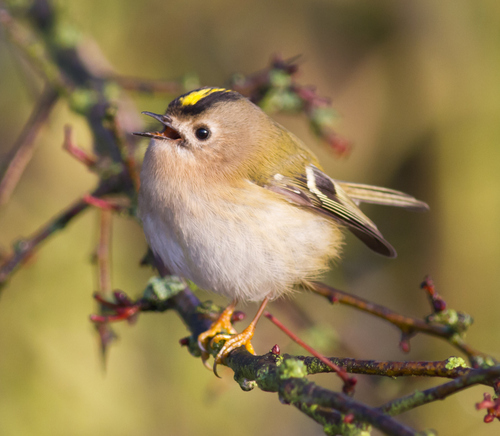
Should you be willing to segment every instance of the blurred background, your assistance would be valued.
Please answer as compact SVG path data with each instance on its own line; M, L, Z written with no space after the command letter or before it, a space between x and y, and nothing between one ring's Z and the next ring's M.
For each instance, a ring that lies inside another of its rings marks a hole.
M319 95L330 97L340 116L336 130L355 145L349 158L339 159L312 135L304 116L275 116L316 151L328 173L335 178L380 185L403 190L429 203L431 210L425 214L373 207L364 208L400 255L393 261L375 255L349 236L344 258L327 278L330 284L412 316L423 317L431 311L419 284L429 273L449 307L469 313L476 319L466 338L475 347L500 359L500 265L500 121L500 3L495 0L413 1L315 0L231 2L227 0L170 2L119 0L58 1L74 28L98 45L117 73L144 78L173 80L194 73L203 85L222 86L234 72L248 74L263 68L275 52L287 57L303 54L299 83L315 85ZM87 316L97 310L91 296L97 285L91 259L97 241L98 213L90 209L61 233L49 240L26 267L16 273L2 295L0 306L0 433L4 435L216 435L226 431L242 435L273 434L323 434L321 427L292 407L280 405L276 395L256 390L246 394L232 381L232 371L220 369L222 380L218 380L177 343L188 332L174 313L141 315L136 325L116 325L120 339L111 349L105 371L100 358L98 340ZM0 244L4 251L18 238L29 235L73 200L92 189L97 179L61 149L64 123L72 124L77 144L90 149L90 136L85 123L60 101L38 139L40 145L10 203L0 210ZM414 337L409 355L398 350L399 332L387 323L343 306L331 306L315 295L302 293L270 306L273 313L327 355L382 360L443 360L458 353L443 341L425 336ZM5 157L27 119L41 85L1 34L0 45L0 153ZM498 435L499 423L482 424L484 413L473 408L487 389L479 386L401 416L402 421L419 429L434 428L442 435ZM113 217L113 286L138 297L152 272L137 265L147 248L140 228L134 221ZM359 376L356 398L375 406L412 391L434 386L438 381L413 378L394 380ZM277 342L285 353L304 354L266 320L261 320L254 343L258 353L265 353ZM139 111L163 112L169 99L129 94ZM322 374L313 380L332 389L341 388L335 376ZM257 307L248 304L241 309L252 315ZM225 301L205 292L199 298Z

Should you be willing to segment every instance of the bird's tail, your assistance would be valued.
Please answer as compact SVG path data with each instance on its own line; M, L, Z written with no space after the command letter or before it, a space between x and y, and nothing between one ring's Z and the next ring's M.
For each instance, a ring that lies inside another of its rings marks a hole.
M362 202L383 205L399 207L416 211L425 211L429 209L429 206L425 203L409 195L402 192L386 188L376 186L361 184L336 181L349 197L358 205Z

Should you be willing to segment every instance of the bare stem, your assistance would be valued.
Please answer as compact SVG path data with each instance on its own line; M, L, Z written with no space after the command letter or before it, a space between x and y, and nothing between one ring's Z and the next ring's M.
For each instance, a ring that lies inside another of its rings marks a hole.
M472 370L468 373L452 381L433 388L422 391L418 391L414 393L387 403L379 408L379 410L392 416L405 412L417 407L437 400L441 400L472 385L481 384L489 384L500 377L500 364L490 368Z
M63 228L76 216L88 207L88 204L82 200L79 200L48 223L43 226L29 238L17 242L12 254L6 259L0 267L0 288L4 285L10 276L34 251L36 247L46 239L57 231Z
M57 93L51 88L47 87L36 104L27 122L12 149L9 156L6 160L4 167L0 176L0 206L5 205L9 200L23 173L26 167L30 161L38 144L35 140L42 127L47 120L58 98Z
M89 205L84 199L80 199L47 223L31 236L18 242L15 247L11 255L7 257L0 266L0 288L6 283L8 279L17 269L34 251L43 241L58 231L65 228L68 223L86 209ZM104 181L101 184L91 195L95 197L98 197L115 192L123 185L121 173Z
M69 153L76 159L83 164L89 168L93 168L97 162L97 158L83 149L74 144L72 137L72 129L70 125L66 125L64 129L64 136L63 149Z
M99 294L110 295L112 288L110 270L110 246L112 226L112 211L109 209L100 209L100 230L98 247L97 252L97 266L98 274Z
M419 376L453 378L457 378L472 371L472 368L461 366L456 366L450 365L450 360L438 361L387 361L365 360L349 358L330 357L329 360L347 372L357 374L374 375L390 377ZM298 357L306 364L309 374L315 374L319 373L330 372L331 370L328 366L324 365L322 361L312 357Z
M387 321L398 327L405 335L409 337L418 332L446 339L451 344L466 354L473 363L477 357L490 357L472 348L463 341L451 327L438 324L430 324L423 320L403 315L389 309L384 306L376 304L321 283L316 282L311 284L310 289L314 292L326 298L331 302L347 305L371 314Z
M264 316L270 320L274 324L294 341L303 348L314 356L338 375L344 383L344 393L352 393L354 386L356 383L356 379L348 376L346 371L335 363L330 360L303 341L286 327L274 316L268 312L264 312Z

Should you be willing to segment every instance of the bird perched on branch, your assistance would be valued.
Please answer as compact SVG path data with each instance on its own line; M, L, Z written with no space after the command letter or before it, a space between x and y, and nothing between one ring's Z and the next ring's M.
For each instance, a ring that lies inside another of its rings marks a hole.
M153 252L172 273L189 279L200 287L228 297L232 302L208 331L198 337L200 348L206 351L211 337L214 341L227 340L215 359L214 369L234 349L243 345L253 353L251 342L257 322L267 302L287 293L297 286L305 286L327 270L331 261L339 257L343 239L342 229L347 229L374 251L384 256L395 257L396 251L384 238L375 225L357 206L362 202L401 207L416 210L429 209L426 204L402 192L374 186L343 182L332 179L323 172L317 158L296 136L274 121L258 107L237 92L221 88L202 88L178 97L170 103L164 115L142 112L163 124L162 130L136 134L151 138L143 163L139 196L139 210L147 240ZM229 321L238 301L262 301L257 315L242 333L237 334Z

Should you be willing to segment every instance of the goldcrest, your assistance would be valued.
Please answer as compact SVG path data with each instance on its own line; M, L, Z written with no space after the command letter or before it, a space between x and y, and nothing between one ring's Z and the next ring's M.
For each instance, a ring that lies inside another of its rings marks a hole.
M142 112L162 123L163 128L156 132L137 133L151 139L143 163L139 196L139 209L146 237L151 249L172 274L187 278L200 287L231 298L233 302L223 314L227 318L238 301L268 301L279 297L319 277L341 253L344 229L349 230L372 250L384 256L395 257L397 252L384 238L375 225L357 206L363 202L421 210L429 208L426 204L404 193L384 188L335 180L324 174L316 157L299 138L274 121L257 106L237 92L221 88L202 88L178 97L170 103L164 115ZM217 365L236 346L245 345L252 351L248 336L242 334L228 340L216 360ZM234 334L233 327L222 321L200 339L200 347L206 348L208 339L224 330Z

